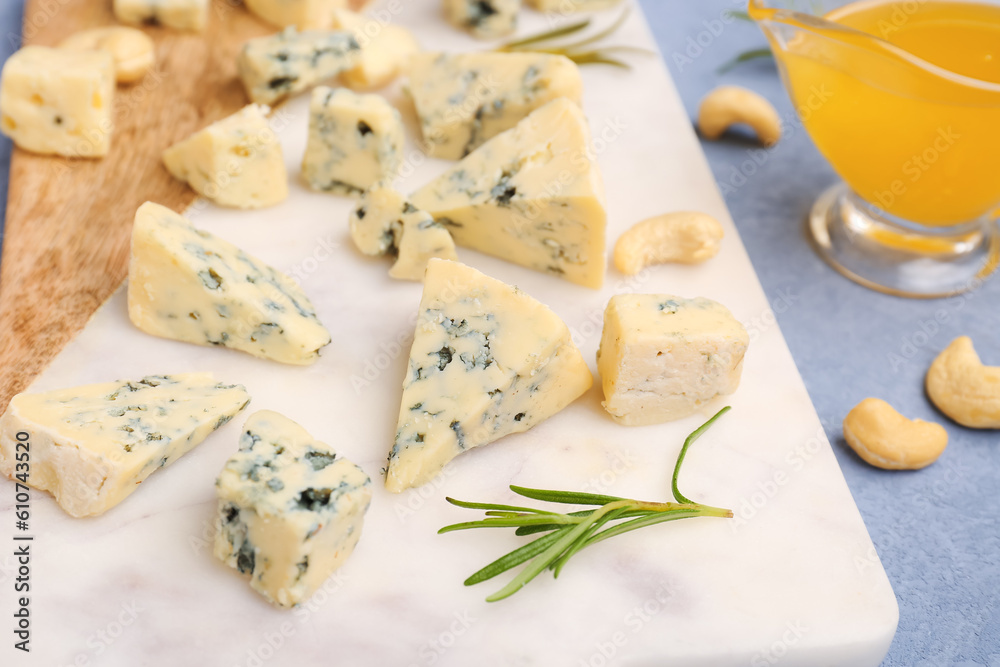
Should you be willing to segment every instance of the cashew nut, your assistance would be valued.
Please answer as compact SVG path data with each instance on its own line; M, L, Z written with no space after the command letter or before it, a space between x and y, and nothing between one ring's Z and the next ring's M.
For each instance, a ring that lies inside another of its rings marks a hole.
M947 433L941 425L917 419L911 421L899 413L888 402L875 398L867 398L854 407L843 420L843 432L846 442L860 457L871 465L885 469L920 469L936 461L947 446Z
M95 50L106 51L112 55L115 62L116 80L121 83L130 83L140 80L155 64L155 50L153 41L141 30L122 26L109 26L78 32L63 40L59 46L67 49L91 51Z
M697 212L675 212L647 219L636 224L619 237L614 250L614 262L619 271L627 275L636 274L648 265L670 262L693 264L703 262L717 254L724 231L721 224L709 215Z
M972 428L995 429L1000 428L1000 367L989 367L982 364L969 337L963 336L956 339L935 358L928 371L925 385L928 396L937 408L957 423Z
M703 137L710 140L718 139L730 126L741 122L749 126L755 131L760 142L766 146L770 146L778 142L781 136L781 120L778 113L770 102L755 92L736 86L724 86L714 89L702 99L698 114L698 128Z

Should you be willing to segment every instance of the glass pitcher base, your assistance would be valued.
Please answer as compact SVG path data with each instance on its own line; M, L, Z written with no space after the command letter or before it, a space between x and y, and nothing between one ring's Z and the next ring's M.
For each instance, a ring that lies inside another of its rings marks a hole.
M927 227L893 218L880 212L856 196L843 182L828 189L815 202L808 220L810 237L818 252L834 269L857 283L880 292L911 298L939 298L961 293L975 288L996 269L1000 258L1000 236L996 222L988 219L949 227Z

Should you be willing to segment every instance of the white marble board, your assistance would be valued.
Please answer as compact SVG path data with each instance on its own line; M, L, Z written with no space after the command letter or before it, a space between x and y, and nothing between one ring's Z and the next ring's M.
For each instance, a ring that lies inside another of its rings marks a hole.
M514 597L491 605L483 600L506 579L463 588L464 577L520 543L509 531L436 534L437 528L475 515L444 503L444 496L510 503L508 484L586 490L653 500L669 500L669 474L684 436L723 403L681 422L638 428L619 427L602 411L599 382L579 401L535 429L461 456L435 484L396 496L382 489L379 475L392 439L420 285L387 278L388 261L360 257L345 232L349 201L306 190L297 179L307 126L307 98L294 99L274 116L292 178L291 197L277 208L239 213L199 203L188 213L197 225L223 236L299 279L334 337L318 364L294 368L229 351L150 338L130 325L121 289L32 386L39 390L160 373L211 370L221 379L246 385L254 399L247 411L169 468L153 475L124 503L97 519L70 519L45 493L32 493L32 654L16 653L8 630L0 648L0 665L171 665L584 666L877 665L889 647L898 619L897 602L661 58L629 55L632 71L585 66L585 103L608 193L609 246L628 226L645 217L676 209L701 209L721 219L727 231L720 256L701 266L663 266L628 279L610 268L604 289L596 292L461 248L460 260L527 291L565 318L595 375L602 311L611 294L631 291L709 296L728 306L752 334L742 385L726 402L734 407L689 453L681 485L694 500L736 509L737 518L682 521L633 532L579 553L556 581L544 574ZM236 446L240 426L250 412L266 408L284 413L364 467L377 487L360 544L343 569L306 605L290 612L271 607L210 553L215 507L213 479ZM435 0L411 0L393 20L413 28L427 49L466 50L483 47L443 24ZM14 485L0 481L0 617L10 626L16 566L12 554ZM400 186L408 192L447 166L418 153L411 113L399 89L386 91L410 121L408 160ZM649 29L637 7L615 41L656 50ZM524 11L522 32L565 21Z

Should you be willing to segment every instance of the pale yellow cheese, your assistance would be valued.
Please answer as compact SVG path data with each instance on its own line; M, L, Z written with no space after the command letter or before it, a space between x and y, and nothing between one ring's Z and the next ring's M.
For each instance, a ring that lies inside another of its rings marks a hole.
M218 499L218 530L215 541L214 555L231 567L249 576L251 587L271 602L282 607L291 607L310 597L351 554L361 535L363 520L371 499L371 481L360 467L335 453L328 445L315 439L297 423L277 413L265 410L252 414L244 426L239 449L226 463L216 482Z
M610 8L621 4L622 0L525 0L527 4L537 11L564 14L568 14L576 12L601 10Z
M112 108L115 89L115 70L113 57L105 51L83 52L37 46L27 46L14 53L4 64L0 81L0 130L22 149L41 154L54 154L70 157L101 157L107 154L113 129Z
M187 182L196 192L222 206L247 209L271 206L285 200L288 194L287 175L280 145L276 134L270 127L267 120L268 106L250 105L235 114L214 123L166 149L162 157L165 165L174 177Z
M513 128L491 139L448 171L410 196L415 206L430 213L450 231L456 243L587 287L600 288L605 274L605 235L606 217L603 185L599 168L591 156L589 127L578 105L562 97L537 110Z
M604 407L617 422L627 425L645 425L679 419L693 414L707 402L719 396L733 393L739 385L744 357L749 341L748 333L723 305L705 298L687 299L670 295L642 294L625 294L612 297L605 311L603 335L598 355L598 366L605 396Z
M574 346L568 328L554 312L525 293L457 262L432 258L428 266L403 388L395 441L390 453L385 486L395 493L430 482L448 462L465 451L526 430L559 412L589 389L593 380L579 350Z
M180 30L203 32L207 26L210 0L114 0L113 9L116 18L121 22L140 25L160 25Z
M582 80L577 65L564 56L539 53L470 52L457 54L423 53L411 57L408 72L408 90L419 118L425 151L430 155L444 159L460 159L491 138L515 125L531 112L558 98L566 98L579 104L582 94Z
M73 517L96 516L112 508L136 490L149 475L171 464L243 409L250 400L244 386L219 383L208 372L187 374L148 376L135 381L110 382L37 393L21 393L12 399L0 422L0 473L53 494L57 503ZM19 468L18 452L27 452L31 463Z
M340 74L340 80L342 84L355 90L367 90L381 88L394 81L407 66L411 57L420 51L419 43L412 33L404 27L393 23L383 21L346 10L334 10L332 28L339 30L351 31L361 48L360 55L356 58L354 66Z
M331 27L333 12L338 9L348 8L350 3L346 0L243 0L246 7L252 12L269 23L282 27L293 26L299 29L326 29Z
M429 260L433 258L457 260L453 239L447 230L435 221L429 214L414 207L401 193L385 186L375 186L364 193L350 215L349 226L352 238L359 250L368 255L395 254L396 260L388 273L393 278L418 281L422 280Z
M296 365L310 364L318 359L320 351L332 338L320 322L308 297L292 279L225 240L196 228L186 219L163 206L148 201L137 210L133 227L127 292L129 319L141 330L156 336L207 346L229 347L259 357Z

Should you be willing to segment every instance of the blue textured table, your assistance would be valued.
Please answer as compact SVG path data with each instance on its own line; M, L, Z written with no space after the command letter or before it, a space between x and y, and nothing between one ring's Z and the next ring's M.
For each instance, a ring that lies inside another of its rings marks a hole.
M755 145L737 140L703 144L708 158L814 402L897 595L900 608L900 626L885 665L904 666L982 665L1000 667L1000 436L995 432L977 432L953 425L928 403L922 387L924 373L936 353L958 335L971 335L984 362L1000 366L1000 279L995 278L971 295L935 301L904 300L871 292L843 279L819 259L805 239L803 220L814 198L836 178L802 129L792 129L776 148L762 155ZM773 100L784 117L792 111L771 61L750 61L721 76L717 69L743 50L764 46L763 36L753 24L730 20L724 12L745 4L735 0L641 0L671 73L692 116L702 95L718 84L737 82ZM938 463L920 472L887 472L871 468L845 447L840 430L841 419L854 404L868 396L884 397L907 416L939 421L949 430L950 445ZM6 59L19 32L23 0L1 0L0 5L0 57ZM6 197L10 145L5 139L0 144L0 195Z

